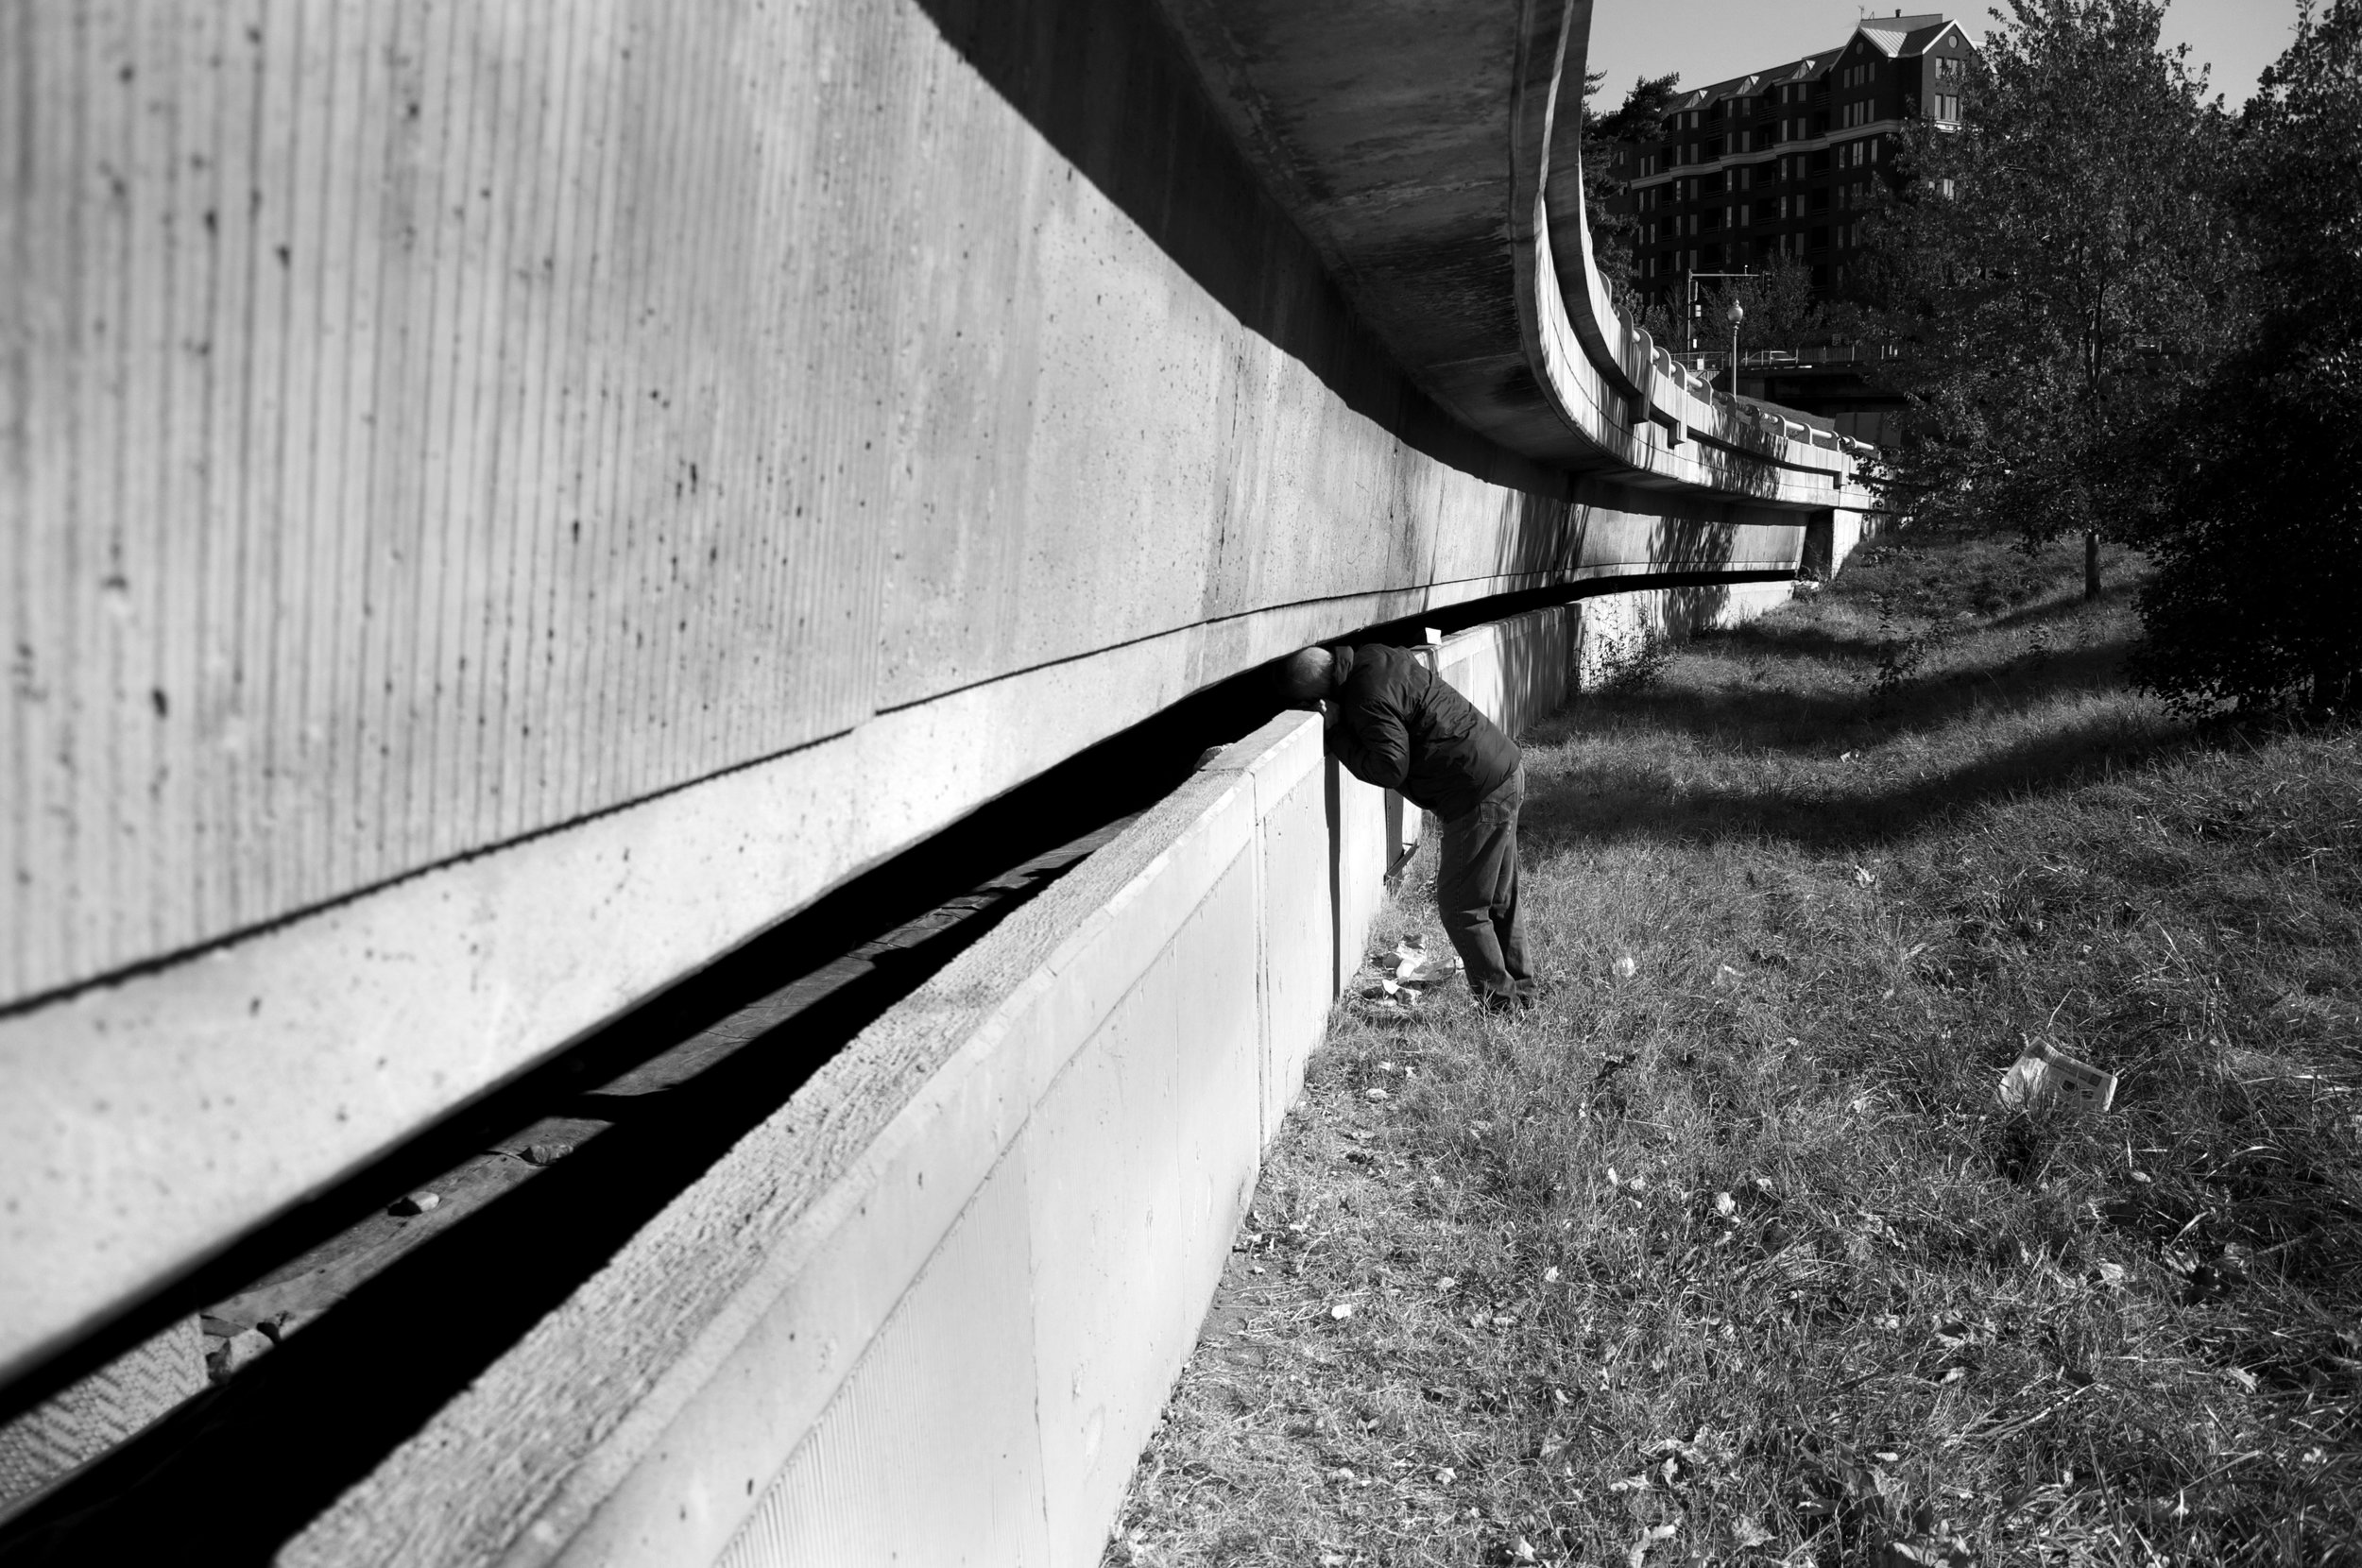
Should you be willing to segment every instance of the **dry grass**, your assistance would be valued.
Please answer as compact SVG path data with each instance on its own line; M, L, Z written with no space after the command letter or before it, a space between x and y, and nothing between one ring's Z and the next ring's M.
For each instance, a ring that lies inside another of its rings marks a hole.
M2177 725L2114 676L2131 626L2123 597L2080 605L2071 567L1955 541L1875 552L1813 602L1686 649L1647 688L1583 702L1529 741L1528 890L1549 998L1536 1013L1497 1024L1455 998L1408 1022L1341 1009L1264 1179L1200 1346L1136 1475L1109 1562L1338 1565L1514 1562L2362 1562L2362 1247L2361 747L2352 732L2256 733ZM2116 1110L2095 1120L2002 1111L1994 1087L2030 1035L2121 1074ZM1389 929L1436 933L1418 861Z

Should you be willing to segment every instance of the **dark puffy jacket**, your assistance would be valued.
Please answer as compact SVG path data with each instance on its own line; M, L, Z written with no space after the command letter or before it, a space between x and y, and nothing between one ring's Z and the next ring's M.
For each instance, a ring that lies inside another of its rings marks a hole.
M1405 798L1446 820L1467 813L1512 775L1521 761L1518 747L1454 689L1429 669L1418 653L1376 644L1331 650L1344 668L1339 719L1326 734L1327 752L1364 782L1398 790Z

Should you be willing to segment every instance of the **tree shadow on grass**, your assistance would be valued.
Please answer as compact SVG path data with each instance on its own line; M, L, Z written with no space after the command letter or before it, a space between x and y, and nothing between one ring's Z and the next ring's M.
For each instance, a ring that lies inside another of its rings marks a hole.
M1857 666L1875 664L1883 649L1879 642L1837 633L1815 624L1795 623L1777 627L1746 627L1733 632L1718 634L1708 645L1740 655L1758 654L1781 658L1813 659L1837 665Z
M2122 690L2120 672L2131 641L2129 636L2052 651L2031 651L1992 665L1904 680L1880 694L1866 673L1851 673L1816 688L1772 679L1755 687L1736 684L1706 690L1668 687L1580 701L1534 728L1532 742L1548 746L1584 733L1652 731L1706 739L1720 747L1768 748L1809 756L1863 748L1915 732L1935 732L1974 715L2017 713L2077 692L2097 694Z
M1819 849L1857 849L1904 837L1931 819L1978 802L2075 787L2102 772L2203 743L2199 727L2165 722L2152 707L2123 701L2122 663L2130 633L2053 652L2030 651L1999 662L1896 682L1881 692L1865 674L1807 671L1823 655L1776 649L1792 669L1755 687L1737 682L1703 690L1677 685L1583 701L1536 729L1532 741L1544 746L1579 738L1600 741L1563 775L1546 771L1531 784L1519 834L1539 852L1633 839L1685 842L1772 838ZM1759 767L1712 768L1720 779L1697 781L1699 751L1736 758L1758 753ZM1674 759L1652 754L1652 736L1690 741ZM1915 739L1926 743L1877 754L1876 747ZM1724 782L1753 772L1762 787Z
M2054 596L2034 601L1993 617L1984 622L1985 626L1994 631L2006 631L2074 621L2089 613L2092 606L2077 590L2065 590Z
M1754 792L1672 785L1656 768L1632 764L1587 765L1530 789L1519 825L1520 838L1541 855L1580 845L1638 839L1686 843L1774 838L1815 849L1860 849L1901 838L1931 820L1978 802L2077 786L2109 770L2180 751L2199 742L2195 730L2146 731L2128 725L2120 712L2089 715L1987 754L1955 769L1924 775L1882 791L1789 789Z

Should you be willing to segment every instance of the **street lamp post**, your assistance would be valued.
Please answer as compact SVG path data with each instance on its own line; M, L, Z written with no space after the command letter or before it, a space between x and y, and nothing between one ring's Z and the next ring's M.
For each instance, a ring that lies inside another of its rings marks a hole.
M1706 279L1733 281L1757 277L1752 270L1738 271L1695 272L1686 275L1686 283L1687 346L1692 351L1698 348L1698 323L1703 318L1702 283ZM1733 350L1731 372L1731 392L1735 398L1737 394L1737 332L1744 313L1738 299L1732 298L1725 316L1732 330Z
M1730 393L1735 400L1739 394L1739 333L1745 314L1742 303L1735 297L1730 300L1726 315L1731 332L1731 355L1730 360L1731 375Z

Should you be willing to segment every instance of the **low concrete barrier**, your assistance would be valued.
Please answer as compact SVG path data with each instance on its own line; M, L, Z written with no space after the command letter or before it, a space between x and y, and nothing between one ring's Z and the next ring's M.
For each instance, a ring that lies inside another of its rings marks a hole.
M889 1561L1089 1563L1207 1306L1229 1243L1336 995L1357 966L1390 869L1414 837L1417 814L1326 760L1316 720L1290 712L1219 754L1172 796L878 1023L641 1234L572 1300L294 1542L282 1559L297 1565L404 1560L731 1565ZM1512 728L1548 712L1583 678L1584 649L1635 629L1730 622L1779 602L1788 586L1619 593L1495 622L1443 639L1439 667Z
M1395 852L1385 797L1324 761L1317 720L1292 712L1229 748L1119 838L882 1018L627 1246L611 1264L282 1554L289 1563L406 1560L607 1563L1088 1562L1204 1310L1268 1139L1295 1092L1342 969L1353 963Z

